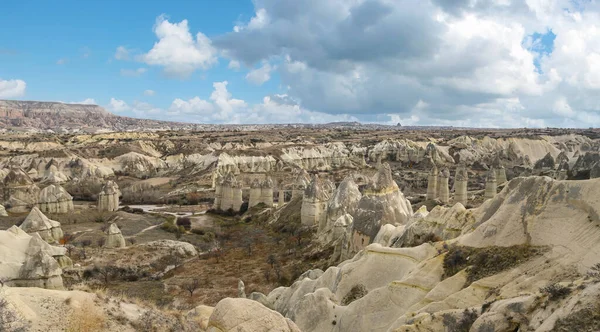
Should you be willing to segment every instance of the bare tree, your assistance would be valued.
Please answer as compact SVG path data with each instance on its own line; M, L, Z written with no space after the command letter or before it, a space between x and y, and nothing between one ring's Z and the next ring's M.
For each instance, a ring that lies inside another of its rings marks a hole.
M270 264L271 268L273 269L275 264L277 263L277 260L275 255L274 254L270 254L267 259L267 263Z
M194 279L189 281L190 282L185 283L182 285L184 289L188 291L190 295L190 297L193 297L193 293L194 293L196 289L198 289L200 284L199 279L195 278Z

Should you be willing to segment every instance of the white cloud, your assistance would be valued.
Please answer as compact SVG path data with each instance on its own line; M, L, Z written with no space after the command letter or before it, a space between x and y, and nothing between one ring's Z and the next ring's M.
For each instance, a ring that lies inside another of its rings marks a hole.
M195 39L190 32L187 19L177 23L172 23L167 20L165 16L161 15L157 19L156 23L154 27L154 32L159 40L154 45L152 49L147 53L140 56L139 59L149 65L164 66L164 72L169 75L182 78L187 77L195 71L199 69L208 69L217 62L217 50L213 47L210 39L200 32L197 33Z
M250 82L256 85L261 85L270 80L271 76L270 77L271 72L274 68L267 62L266 62L260 67L252 70L246 75L246 79Z
M76 101L66 102L69 104L78 104L93 105L97 105L95 99L91 98L87 98L81 101Z
M80 50L82 58L86 58L90 57L92 53L90 48L86 46L86 47L81 48L81 50Z
M142 93L146 96L153 96L157 93L153 90L147 89L149 90L146 90Z
M124 46L118 46L115 53L114 58L118 60L129 60L130 58L130 51Z
M141 76L148 71L147 70L146 68L138 68L136 69L121 69L120 72L121 76L130 77L137 77Z
M467 1L423 0L417 5L408 0L393 1L381 0L334 0L326 1L299 0L290 2L272 1L255 1L255 15L246 23L237 23L232 32L214 38L213 43L229 59L250 66L275 60L282 60L276 71L280 76L282 86L288 86L288 94L308 109L331 114L352 114L363 121L381 121L382 116L405 123L494 127L551 126L598 126L600 115L600 28L600 6L593 2L562 0L526 0ZM266 77L256 69L247 75L258 85ZM427 104L418 106L419 100Z
M192 121L206 123L262 124L267 123L323 123L337 121L357 121L356 117L345 115L333 115L307 110L303 108L294 100L287 95L274 95L264 97L262 103L249 106L245 101L233 98L231 94L227 89L228 82L217 82L213 83L214 90L207 101L197 96L188 100L174 99L168 111L169 115L183 121Z
M138 116L156 115L164 112L163 111L163 110L159 108L155 107L151 104L146 102L134 101L131 106L131 112L132 112Z
M111 111L116 113L123 112L131 110L131 108L125 101L116 99L112 97L107 108Z
M59 58L61 59L57 60L56 64L59 65L63 65L67 63L68 61L68 59L66 58Z
M231 60L228 65L228 68L234 70L239 70L241 66L240 67L240 62L235 60Z
M14 98L21 97L25 95L26 86L26 82L22 80L17 79L13 80L4 80L0 79L0 98Z

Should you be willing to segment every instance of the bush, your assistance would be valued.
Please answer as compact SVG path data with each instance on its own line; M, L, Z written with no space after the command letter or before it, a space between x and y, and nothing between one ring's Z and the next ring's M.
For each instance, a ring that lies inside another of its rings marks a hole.
M188 217L181 217L177 219L176 224L176 225L180 227L184 227L185 230L190 230L191 228L191 219Z
M353 286L352 289L344 297L341 304L345 306L367 295L368 291L364 285L360 284Z
M472 326L477 319L479 315L474 309L470 310L469 309L465 309L460 320L457 321L455 316L451 314L443 314L443 322L444 326L448 328L447 331L452 332L469 332Z
M571 293L571 289L567 287L557 284L552 284L550 285L540 289L541 292L546 294L550 300L555 301L555 300L559 300L567 296Z
M534 257L542 254L547 248L533 247L526 245L519 245L510 247L493 247L479 248L455 246L451 247L444 258L444 277L447 278L466 268L467 268L467 285L475 281L506 270L516 266Z
M173 223L166 221L168 222L164 222L161 226L161 229L167 232L172 233L177 233L179 229L178 230L178 226L173 224Z

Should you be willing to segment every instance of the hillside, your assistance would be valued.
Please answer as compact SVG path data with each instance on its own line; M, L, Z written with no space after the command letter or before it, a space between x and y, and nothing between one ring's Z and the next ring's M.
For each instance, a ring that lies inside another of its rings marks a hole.
M56 102L0 100L0 128L19 131L25 130L32 131L45 131L50 130L58 133L84 131L84 132L117 131L148 130L192 129L195 125L189 124L126 117L114 115L98 105L74 104L68 104Z

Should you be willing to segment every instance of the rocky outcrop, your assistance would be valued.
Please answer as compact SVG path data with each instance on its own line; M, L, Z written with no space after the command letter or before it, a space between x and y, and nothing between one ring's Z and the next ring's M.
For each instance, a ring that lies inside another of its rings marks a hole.
M41 238L39 234L35 233L31 236L19 228L14 226L5 231L0 231L0 277L8 286L31 287L37 287L55 289L61 289L63 288L61 267L55 258L66 257L64 248L51 246Z
M251 184L250 192L249 197L249 207L252 207L262 203L268 207L272 207L274 203L273 202L273 189L274 185L272 180L270 177L266 177L266 179L262 182L256 178Z
M292 195L292 199L296 198L297 197L303 197L305 191L307 187L311 180L311 179L308 173L303 169L301 169L296 177L295 181L293 185Z
M427 189L427 193L426 198L429 200L433 200L437 198L438 192L438 177L439 173L437 167L434 165L430 171L428 177Z
M224 176L222 180L217 186L215 193L219 193L215 200L215 208L219 210L226 211L231 210L236 212L240 210L242 203L242 191L241 184L238 182L233 173L229 172Z
M111 223L107 229L106 232L106 240L104 246L104 247L109 248L122 248L126 246L125 240L119 228L118 227L115 223Z
M330 229L340 216L354 213L362 196L357 185L354 181L352 176L347 176L339 185L328 202L327 205L327 225L326 229Z
M281 314L266 307L256 301L243 298L225 298L217 304L209 319L207 332L228 332L241 331L265 332L269 331L292 332L300 332L300 329L290 319L284 318Z
M386 163L381 166L376 174L365 190L356 210L353 215L353 226L351 239L351 244L352 252L357 252L365 247L372 242L382 226L387 224L398 225L405 224L409 219L412 214L412 208L409 201L405 198L403 194L392 177L390 166Z
M31 234L36 233L44 240L49 243L58 243L63 238L64 234L62 230L61 225L59 222L52 220L48 218L43 214L41 210L36 207L34 207L26 218L23 222L19 227L25 232Z
M97 209L100 211L107 211L112 212L117 210L119 206L119 197L122 195L116 182L110 180L106 182L101 191L98 195L98 200Z
M13 168L5 177L2 183L2 190L3 198L5 202L4 206L11 212L21 213L26 212L38 202L40 190L38 186L34 184L31 178L21 169L17 168Z
M52 184L48 186L41 190L38 202L38 206L41 211L45 213L53 213L62 214L71 212L74 208L73 203L73 198L64 188L59 185Z
M490 199L494 197L496 195L497 191L497 183L496 172L493 168L488 171L488 173L486 177L485 189L484 198L486 199Z
M460 165L457 169L455 174L454 187L454 203L461 203L462 205L466 205L468 200L468 190L467 192L468 184L468 173L467 169L464 165Z
M551 153L548 153L541 159L536 162L534 166L534 169L543 170L549 170L554 169L556 164L554 158Z
M443 204L447 204L449 201L449 178L450 176L449 171L446 167L440 171L437 181L438 193L437 197Z
M305 190L302 202L301 215L301 224L304 226L317 226L319 230L323 230L326 225L326 212L327 202L330 198L330 194L325 187L323 182L317 175L313 175L312 179Z
M7 217L8 215L8 214L4 206L2 205L0 205L0 216L3 217Z

